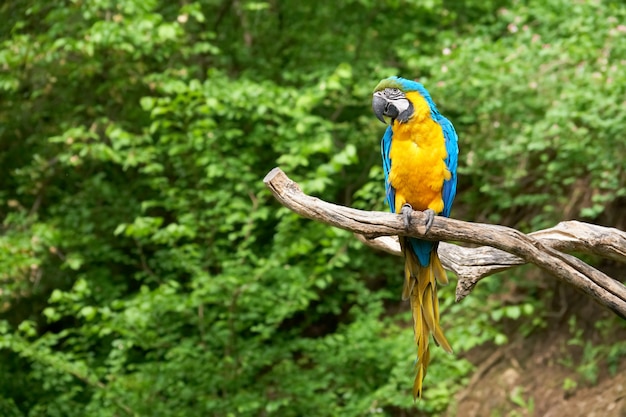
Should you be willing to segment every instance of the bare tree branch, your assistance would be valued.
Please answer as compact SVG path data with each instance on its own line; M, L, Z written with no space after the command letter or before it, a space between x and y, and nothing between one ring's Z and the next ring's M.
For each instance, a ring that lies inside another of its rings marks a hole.
M530 233L529 236L538 240L543 244L557 250L564 252L578 252L592 254L626 263L626 232L616 229L575 221L560 222L555 227ZM441 241L439 248L440 257L445 268L454 272L459 278L456 294L457 302L469 294L476 284L483 278L498 272L527 263L523 259L498 249L486 246L471 248L454 245ZM357 234L357 238L366 244L375 248L397 256L402 256L397 236L383 236L370 239Z
M413 212L410 227L405 229L401 216L391 213L364 211L336 205L304 194L296 183L289 179L281 169L275 168L264 177L264 182L281 204L304 217L312 219L362 235L360 239L369 245L394 254L400 253L397 241L392 236L400 235L417 237L428 240L455 241L487 246L475 248L466 248L441 242L439 252L444 266L458 275L457 296L458 301L466 296L480 279L496 272L526 263L532 263L582 291L620 316L626 319L626 286L576 258L560 251L574 251L587 252L622 261L626 260L626 233L618 230L576 222L561 223L553 228L526 235L514 229L498 225L466 222L437 216L427 235L424 229L426 217L422 212Z

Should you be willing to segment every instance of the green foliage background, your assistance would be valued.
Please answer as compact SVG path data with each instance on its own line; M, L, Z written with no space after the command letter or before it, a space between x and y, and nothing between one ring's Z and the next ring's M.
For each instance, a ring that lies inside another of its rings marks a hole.
M397 415L413 409L435 414L447 408L453 392L465 383L473 367L461 354L486 342L507 343L501 317L537 324L545 305L531 282L517 281L530 295L527 302L505 305L487 297L501 288L496 280L484 284L461 305L452 305L453 285L442 289L445 328L458 355L450 356L435 350L423 401L415 406L411 399L413 344L407 309L400 301L402 261L366 249L348 233L302 219L278 206L260 180L278 164L309 193L352 207L384 210L378 145L384 127L370 114L370 93L380 78L396 74L421 80L460 133L460 188L453 216L467 220L498 222L529 230L574 217L619 226L615 211L625 202L626 106L626 5L610 1L417 1L413 0L281 1L35 0L17 0L0 5L0 351L0 414L10 416L214 415L260 416Z

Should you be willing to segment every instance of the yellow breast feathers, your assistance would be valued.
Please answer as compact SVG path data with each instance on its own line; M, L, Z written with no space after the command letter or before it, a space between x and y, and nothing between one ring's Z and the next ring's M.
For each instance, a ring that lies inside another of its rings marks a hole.
M391 166L389 177L390 183L396 190L395 205L396 212L400 211L405 203L410 204L414 210L421 210L432 209L438 214L442 212L444 207L442 196L443 181L451 179L451 174L447 168L445 162L447 155L442 127L431 118L429 106L418 92L410 92L405 95L413 104L415 111L409 122L401 123L396 120L392 127L393 134L390 152Z

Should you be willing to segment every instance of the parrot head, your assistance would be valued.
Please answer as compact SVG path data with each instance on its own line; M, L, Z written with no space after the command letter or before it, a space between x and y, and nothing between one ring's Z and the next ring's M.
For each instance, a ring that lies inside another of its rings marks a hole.
M412 99L416 95L411 93L418 93L421 98L426 104L431 116L435 116L438 112L435 105L428 92L423 85L415 81L408 80L400 77L392 76L381 81L374 90L373 97L372 106L374 113L379 120L386 124L385 116L391 119L391 125L396 120L402 123L406 123L414 114L418 103L414 103Z

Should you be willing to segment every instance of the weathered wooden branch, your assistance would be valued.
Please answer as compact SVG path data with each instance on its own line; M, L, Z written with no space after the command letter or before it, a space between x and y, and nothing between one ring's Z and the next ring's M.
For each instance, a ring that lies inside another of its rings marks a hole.
M529 236L538 240L545 245L562 252L577 252L596 255L626 263L626 232L616 229L575 221L560 222L555 227L530 233ZM501 250L486 246L471 248L441 242L439 248L440 257L445 268L454 272L459 278L456 294L458 302L467 296L478 282L483 278L498 272L527 263L525 260ZM402 256L397 236L383 236L369 239L362 235L356 234L358 239L370 246L397 256Z
M413 212L411 219L411 226L406 230L401 216L390 213L358 210L333 204L307 195L279 168L275 168L264 177L264 182L281 204L302 216L353 232L369 245L393 254L400 254L396 236L400 235L417 237L429 240L440 240L439 252L444 267L458 274L457 300L464 298L474 287L479 280L493 273L526 263L532 263L587 294L622 317L626 319L626 286L563 251L587 252L621 261L626 261L626 233L616 229L597 226L579 222L563 222L555 227L526 235L514 229L498 225L466 222L437 216L429 232L425 234L424 226L426 218L422 212ZM445 243L446 240L469 243L484 246L475 248L468 248Z

